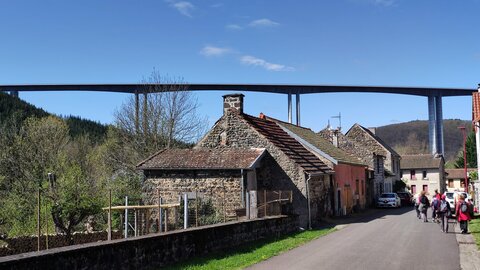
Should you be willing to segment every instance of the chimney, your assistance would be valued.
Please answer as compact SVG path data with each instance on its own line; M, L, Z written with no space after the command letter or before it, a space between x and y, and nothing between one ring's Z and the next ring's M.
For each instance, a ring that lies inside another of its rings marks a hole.
M223 110L224 114L230 109L234 109L238 111L239 113L243 113L243 100L244 96L245 95L241 94L236 93L238 94L234 94L224 95L223 98L224 99L223 106Z
M338 148L338 134L339 130L333 130L332 133L332 144L336 147Z
M376 128L374 127L369 127L368 130L374 134L375 136L376 134Z

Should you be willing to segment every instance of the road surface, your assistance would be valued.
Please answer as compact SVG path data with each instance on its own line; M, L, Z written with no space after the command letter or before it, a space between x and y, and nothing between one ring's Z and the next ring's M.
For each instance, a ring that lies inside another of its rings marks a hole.
M459 252L456 236L450 223L449 234L442 233L440 226L431 222L424 223L417 219L414 211L409 208L400 209L386 209L375 212L372 216L361 219L336 232L320 238L298 248L292 250L250 267L249 269L272 269L276 270L287 269L313 269L317 270L324 269L332 270L355 269L366 269L370 270L377 269L386 270L403 269L414 269L423 270L428 269L443 270L451 270L460 269Z

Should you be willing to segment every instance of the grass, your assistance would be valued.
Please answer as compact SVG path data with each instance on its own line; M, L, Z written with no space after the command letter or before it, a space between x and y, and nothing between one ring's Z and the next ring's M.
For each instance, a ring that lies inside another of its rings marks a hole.
M469 224L469 229L470 233L474 236L477 246L478 249L480 249L480 217L477 216L474 220L473 218Z
M166 269L185 269L189 270L218 269L226 270L229 269L241 269L262 261L294 248L332 232L336 230L332 228L328 228L326 229L318 229L299 232L280 238L273 238L257 241L253 243L241 246L232 251L210 254L200 258L195 258L169 267Z

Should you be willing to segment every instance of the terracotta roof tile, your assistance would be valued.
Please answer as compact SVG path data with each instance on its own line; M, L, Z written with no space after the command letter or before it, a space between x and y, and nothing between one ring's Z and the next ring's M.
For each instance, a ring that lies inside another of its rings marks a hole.
M472 96L472 121L475 122L480 122L480 92L474 92Z
M212 169L249 169L258 158L261 157L266 150L264 149L221 149L198 148L194 149L165 149L158 152L137 165L137 169Z
M240 115L254 128L296 163L303 168L306 172L311 174L322 173L333 173L333 171L316 156L304 147L297 141L286 133L278 124L273 121L259 118L244 114Z

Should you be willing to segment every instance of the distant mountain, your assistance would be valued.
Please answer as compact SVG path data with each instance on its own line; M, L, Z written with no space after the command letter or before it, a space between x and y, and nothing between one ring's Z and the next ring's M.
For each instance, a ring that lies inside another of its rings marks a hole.
M428 126L428 121L420 120L384 126L376 128L376 134L383 140L392 147L400 154L416 154L429 153L428 148L429 141ZM459 126L466 126L467 133L472 132L472 122L467 120L450 119L448 120L444 120L444 134L445 158L447 161L451 161L455 159L458 153L463 147L463 136L461 130L458 129Z
M0 127L11 126L18 128L28 117L45 117L51 115L51 114L39 108L18 98L14 97L0 91ZM70 134L73 138L84 134L89 135L91 139L98 142L103 140L105 138L107 131L107 126L100 123L75 116L69 116L65 117L59 117L65 120L70 130Z

